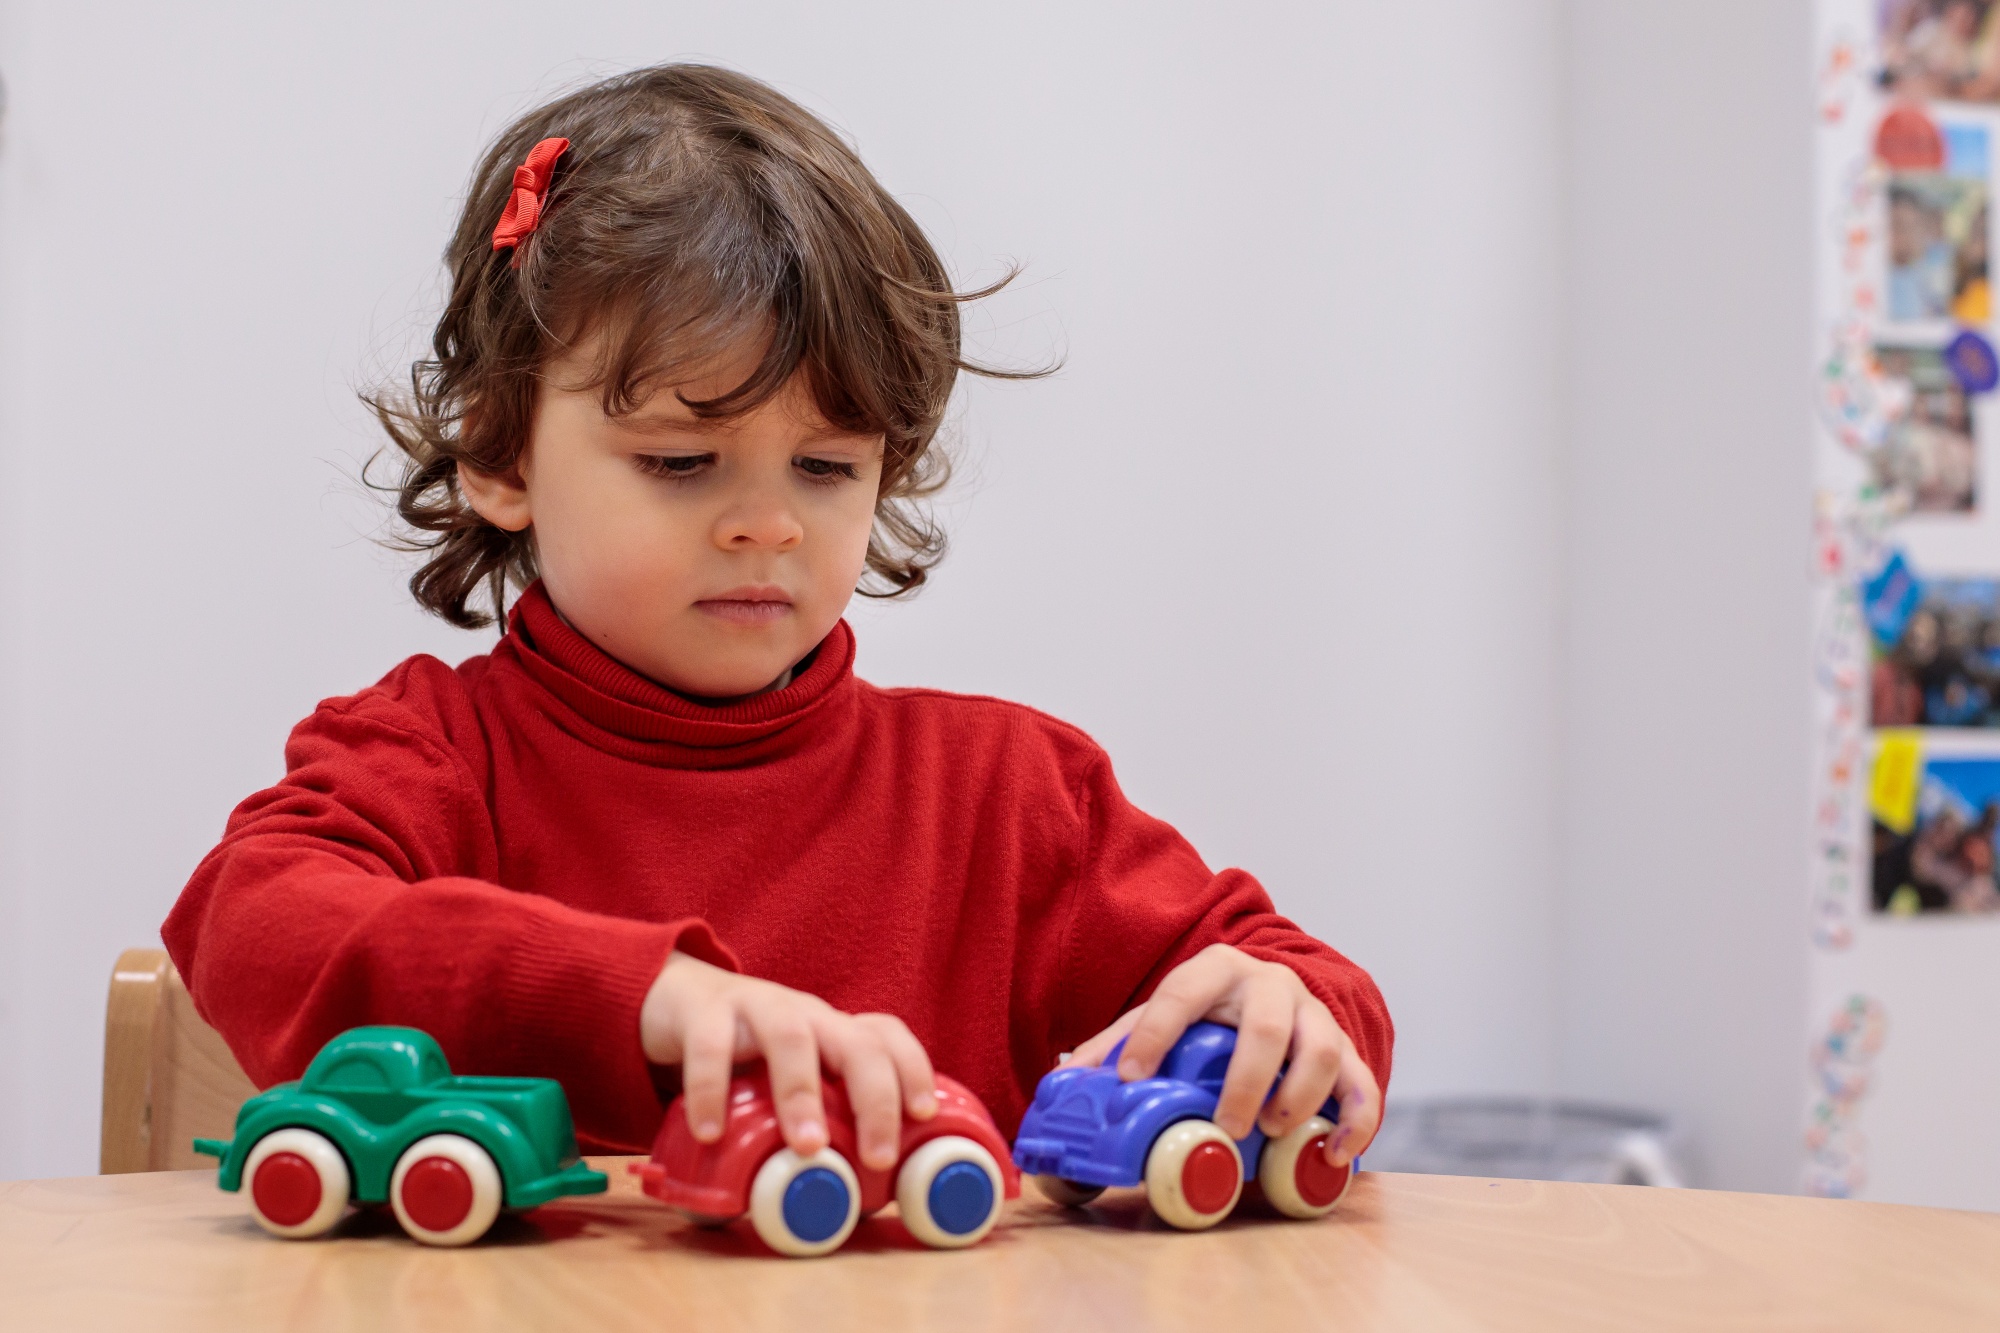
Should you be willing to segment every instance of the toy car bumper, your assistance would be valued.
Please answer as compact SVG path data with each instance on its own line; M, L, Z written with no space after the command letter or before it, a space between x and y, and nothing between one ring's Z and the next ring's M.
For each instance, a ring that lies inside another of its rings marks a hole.
M1110 1186L1127 1186L1139 1183L1138 1176L1091 1157L1088 1144L1079 1145L1055 1138L1023 1137L1015 1142L1013 1155L1016 1165L1026 1174L1056 1176L1082 1184Z
M744 1211L744 1199L725 1188L695 1185L675 1178L659 1163L650 1161L633 1167L640 1177L642 1191L663 1203L690 1213L711 1217L736 1217Z
M555 1198L570 1195L585 1195L603 1193L608 1189L608 1177L579 1160L559 1172L510 1187L506 1202L508 1207L520 1209L531 1208Z

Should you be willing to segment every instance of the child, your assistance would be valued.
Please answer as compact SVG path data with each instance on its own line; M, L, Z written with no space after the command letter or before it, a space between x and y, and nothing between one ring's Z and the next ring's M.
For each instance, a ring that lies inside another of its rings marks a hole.
M824 1145L822 1068L846 1080L866 1163L892 1166L900 1115L931 1115L934 1065L972 1087L1008 1133L1058 1057L1097 1062L1129 1031L1121 1075L1148 1075L1189 1022L1209 1016L1241 1029L1217 1119L1232 1136L1299 1123L1335 1093L1342 1110L1327 1156L1344 1165L1374 1132L1393 1039L1382 999L1367 974L1281 917L1247 873L1211 873L1184 840L1125 801L1102 752L1076 728L997 699L873 687L853 676L854 635L840 616L858 585L889 596L921 585L942 541L912 505L939 477L933 441L960 368L958 297L924 235L830 129L766 85L715 68L672 65L613 78L530 113L502 135L480 165L449 252L452 295L408 395L374 400L408 466L398 505L429 553L411 586L420 603L459 626L489 623L476 601L521 588L495 650L454 667L418 655L360 694L325 702L291 734L285 780L243 802L173 908L163 935L199 1006L259 1085L296 1076L322 1042L358 1023L404 1023L430 1031L460 1070L560 1078L588 1151L645 1151L668 1099L684 1091L698 1136L717 1136L732 1062L765 1059L788 1143L803 1154Z

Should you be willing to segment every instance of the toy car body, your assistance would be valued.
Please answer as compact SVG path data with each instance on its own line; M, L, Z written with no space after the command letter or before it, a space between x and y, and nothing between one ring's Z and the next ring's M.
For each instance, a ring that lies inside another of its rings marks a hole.
M195 1151L220 1158L218 1185L229 1192L246 1186L254 1216L267 1230L290 1239L321 1235L339 1220L349 1203L389 1203L406 1232L433 1245L465 1245L487 1232L501 1208L528 1209L562 1195L603 1192L608 1178L581 1162L564 1090L552 1079L453 1076L437 1041L419 1029L364 1026L337 1036L323 1048L297 1082L276 1085L243 1103L230 1141L195 1139Z
M1351 1167L1331 1167L1323 1148L1338 1116L1336 1101L1274 1141L1257 1128L1235 1143L1212 1121L1236 1039L1235 1029L1203 1021L1190 1027L1165 1057L1155 1077L1125 1083L1116 1071L1122 1040L1100 1066L1071 1066L1044 1075L1015 1141L1013 1159L1054 1201L1073 1206L1087 1202L1105 1187L1144 1185L1155 1213L1182 1230L1212 1226L1233 1211L1246 1180L1256 1180L1268 1200L1284 1215L1305 1218L1323 1215L1339 1201L1351 1180Z
M1004 1200L1019 1197L1019 1177L1005 1143L977 1095L947 1077L937 1078L938 1111L929 1121L903 1120L897 1168L879 1171L861 1163L851 1109L840 1081L829 1079L821 1083L830 1144L816 1154L802 1157L784 1144L766 1073L761 1069L733 1078L727 1097L723 1134L714 1144L694 1139L681 1098L669 1106L649 1161L637 1167L644 1192L708 1224L724 1224L748 1214L758 1235L775 1251L798 1258L827 1253L841 1245L861 1218L895 1200L910 1234L933 1248L958 1248L976 1243L992 1229Z

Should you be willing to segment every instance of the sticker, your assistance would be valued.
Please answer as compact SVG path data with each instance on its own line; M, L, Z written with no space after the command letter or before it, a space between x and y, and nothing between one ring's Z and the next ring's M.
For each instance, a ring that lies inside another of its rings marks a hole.
M2000 381L2000 357L1996 357L1995 349L1982 335L1970 330L1962 330L1943 350L1943 360L1966 394L1982 394L1993 390Z
M1877 752L1869 785L1869 810L1875 819L1893 832L1906 835L1915 827L1919 792L1923 771L1923 751L1921 734L1913 731L1879 732Z
M1898 171L1935 171L1943 168L1946 160L1946 143L1936 124L1919 106L1904 104L1891 109L1879 123L1874 144L1875 157Z
M1856 993L1837 1009L1811 1047L1808 1060L1813 1077L1813 1093L1805 1139L1808 1157L1804 1180L1805 1193L1825 1197L1847 1198L1855 1196L1866 1183L1866 1145L1857 1125L1859 1106L1872 1084L1872 1063L1885 1042L1887 1022L1883 1006L1873 998Z
M1891 647L1903 636L1909 620L1921 600L1922 587L1901 551L1895 549L1877 574L1863 583L1861 593L1867 622L1878 644L1885 648Z
M1829 47L1818 77L1819 116L1823 123L1833 125L1843 122L1861 82L1862 62L1857 41L1852 34L1843 32L1836 37Z

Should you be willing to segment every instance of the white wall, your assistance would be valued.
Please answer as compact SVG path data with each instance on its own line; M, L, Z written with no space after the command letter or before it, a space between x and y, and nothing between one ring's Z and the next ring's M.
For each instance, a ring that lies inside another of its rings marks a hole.
M14 0L0 11L10 106L0 158L1 702L0 873L0 1176L93 1170L103 985L118 948L147 941L234 801L278 774L283 733L322 696L360 688L412 651L464 656L485 642L421 620L398 587L406 568L368 544L374 512L351 478L374 442L349 390L394 366L429 314L436 257L476 150L513 112L578 76L676 56L709 56L769 78L841 123L970 281L1019 255L1030 277L978 330L985 350L1023 359L1067 351L1059 380L967 394L968 480L955 507L956 555L917 604L860 615L865 673L1015 696L1081 722L1108 745L1136 799L1184 827L1214 862L1251 866L1301 920L1376 970L1401 1027L1397 1089L1543 1088L1553 1075L1560 120L1557 11L1553 0L1207 5L640 4L362 3L317 7Z
M1582 1L1567 11L1569 307L1561 945L1560 1083L1568 1091L1668 1108L1692 1129L1704 1183L1765 1190L1795 1190L1802 1156L1806 1003L1807 625L1805 587L1809 510L1810 11L1806 0L1658 0L1621 5Z

